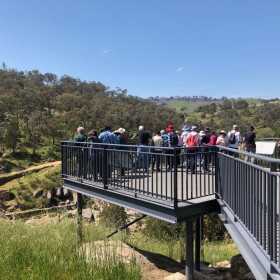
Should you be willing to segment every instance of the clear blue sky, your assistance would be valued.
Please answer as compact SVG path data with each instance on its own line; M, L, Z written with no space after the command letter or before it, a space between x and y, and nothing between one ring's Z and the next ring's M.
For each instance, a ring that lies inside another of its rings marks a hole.
M87 81L101 82L112 89L119 87L127 90L129 94L142 97L159 96L165 97L202 95L210 97L222 97L235 98L239 97L272 98L280 98L280 0L140 0L44 0L1 0L0 32L1 36L0 51L0 63L5 62L8 68L26 71L37 69L42 73L51 72L58 76L67 75Z

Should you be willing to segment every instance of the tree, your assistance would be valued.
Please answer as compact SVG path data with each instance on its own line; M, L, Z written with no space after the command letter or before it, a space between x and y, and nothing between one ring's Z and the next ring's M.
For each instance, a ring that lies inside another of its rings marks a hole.
M244 109L249 107L249 104L248 103L245 99L239 98L237 100L233 100L233 107L236 109Z

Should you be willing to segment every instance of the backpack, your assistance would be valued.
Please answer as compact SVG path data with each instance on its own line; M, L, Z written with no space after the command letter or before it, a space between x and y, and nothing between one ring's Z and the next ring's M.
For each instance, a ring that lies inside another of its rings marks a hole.
M197 134L190 134L186 140L186 141L188 148L193 149L197 146L197 144L196 140Z
M168 135L167 134L163 134L161 137L163 141L163 145L164 147L168 147Z
M170 135L170 144L173 148L174 147L178 145L178 136L175 132L171 132Z
M231 144L235 144L236 140L235 133L231 133L229 137L229 143Z

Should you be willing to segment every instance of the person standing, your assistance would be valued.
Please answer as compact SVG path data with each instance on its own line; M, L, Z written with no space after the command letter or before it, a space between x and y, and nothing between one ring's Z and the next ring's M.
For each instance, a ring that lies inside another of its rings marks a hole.
M115 136L111 131L111 128L109 126L105 126L103 129L103 131L99 134L99 138L101 143L110 144L117 144L117 140Z
M117 148L123 151L117 152L115 154L118 162L116 163L119 165L120 169L120 175L123 176L125 175L125 171L128 167L129 169L129 153L123 152L127 150L128 150L128 137L125 137L124 133L126 129L120 128L118 130L114 131L115 137L116 135L117 143L120 144Z
M197 161L196 156L197 146L199 146L201 142L200 137L200 136L197 131L197 127L196 126L192 126L191 131L188 135L186 139L188 150L187 154L189 154L190 160L190 169L192 174L196 173L195 172L196 162Z
M254 131L254 127L252 126L250 126L245 134L244 141L245 139L245 148L246 152L251 153L256 153L256 142L255 144L256 135ZM248 156L246 156L245 159L246 161L250 161L250 157ZM254 158L253 161L254 165L256 162L256 158Z
M77 135L74 136L75 145L77 148L76 152L77 166L77 176L79 177L83 177L85 180L87 177L87 171L88 155L88 151L85 146L84 142L88 141L87 140L87 136L85 135L85 131L83 127L81 127L81 126L77 128Z
M98 176L99 170L102 168L98 165L100 165L100 152L99 148L98 150L99 146L94 144L99 143L100 143L100 141L98 137L97 130L91 130L89 133L87 141L92 144L89 144L89 159L90 157L89 164L89 169L92 174L94 181L96 181L98 180Z
M183 148L187 148L187 144L186 140L188 136L188 135L190 132L190 127L189 129L188 125L184 125L182 129L183 132L182 132L181 136L182 140L182 144ZM189 169L189 164L188 164L186 155L185 154L187 153L187 149L183 149L184 155L184 159L183 166L187 166Z
M216 145L217 140L217 136L214 130L212 130L210 136L210 146L211 146L213 147L210 147L209 152L210 150L210 156L211 162L214 167L215 164L216 154L215 150L216 151L215 147L212 146L217 146Z
M217 137L216 145L227 147L229 146L228 138L225 130L221 130L218 139ZM225 150L224 149L220 149L221 152L225 153Z
M100 171L101 177L103 176L104 172L107 172L108 176L107 177L110 178L111 176L111 166L114 162L114 153L109 150L115 147L114 146L110 146L102 151L104 152L100 158L100 164L101 168ZM101 143L106 144L117 144L117 140L115 136L111 131L111 129L109 126L105 126L103 129L103 130L99 135L99 139ZM104 179L103 177L104 182L106 182L106 176L106 174ZM103 163L105 166L105 171L104 168Z
M178 136L174 130L173 125L170 124L166 129L166 130L168 133L168 147L171 148L176 148L178 144ZM168 149L167 148L166 153L170 155L167 157L168 171L171 171L174 166L174 160L178 161L177 160L177 152L174 156L173 149ZM175 160L174 158L175 157Z
M209 172L208 168L209 158L210 152L209 154L210 138L210 130L207 126L204 130L204 134L201 139L201 145L205 148L202 148L202 151L204 155L203 166L204 171L205 173Z
M239 144L241 144L242 143L241 134L240 134L238 125L233 125L233 128L230 132L229 130L227 137L228 135L229 143L229 148L231 148L237 150L238 150ZM229 155L232 155L237 158L239 157L239 154L234 152L228 152Z
M159 132L158 130L152 138L153 148L152 151L155 155L153 155L152 160L152 169L154 172L154 167L156 162L156 171L159 172L160 170L160 165L161 159L160 154L162 153L162 149L161 148L163 145L163 141L160 134L160 130Z
M132 137L132 140L137 139L139 147L137 148L137 152L135 161L134 166L136 170L140 168L141 160L141 156L143 153L144 161L144 170L147 171L148 171L149 162L148 159L148 154L149 150L148 145L149 147L151 137L149 133L143 128L145 127L141 125L139 128L138 132Z

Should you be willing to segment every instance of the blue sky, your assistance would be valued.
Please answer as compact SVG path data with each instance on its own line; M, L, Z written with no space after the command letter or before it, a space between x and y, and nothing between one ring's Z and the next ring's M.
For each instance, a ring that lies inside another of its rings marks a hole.
M244 97L265 98L280 98L280 0L147 0L78 0L1 0L0 31L1 36L0 53L0 63L5 62L7 67L25 71L37 69L42 73L51 72L58 76L67 75L87 81L101 82L112 89L119 87L127 90L128 94L143 97L160 97L201 95L216 98L224 96L231 98Z

